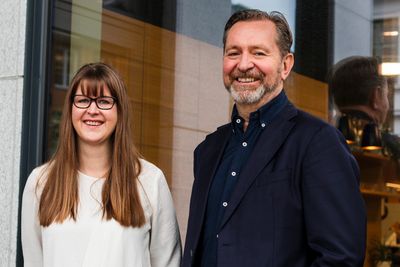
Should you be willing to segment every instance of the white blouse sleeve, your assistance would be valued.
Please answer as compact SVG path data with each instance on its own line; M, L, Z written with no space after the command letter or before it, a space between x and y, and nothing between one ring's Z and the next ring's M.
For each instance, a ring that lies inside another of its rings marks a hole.
M36 193L36 184L38 179L39 171L37 168L29 176L24 189L22 201L21 224L21 231L22 247L25 267L42 267L43 265L42 243L41 240L41 227L38 218L38 213L39 197Z
M156 174L157 186L156 191L156 200L153 206L153 211L151 223L150 254L152 267L176 267L180 266L181 256L181 244L179 230L174 207L171 195L163 173L159 169Z

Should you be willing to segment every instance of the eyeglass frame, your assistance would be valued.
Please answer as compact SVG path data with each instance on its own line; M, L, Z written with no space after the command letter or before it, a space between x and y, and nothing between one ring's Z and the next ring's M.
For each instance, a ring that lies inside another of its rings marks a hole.
M96 107L101 110L108 110L112 109L116 102L117 102L117 98L116 98L112 96L101 96L94 98L85 95L79 94L75 95L74 95L72 99L73 105L77 108L82 109L86 109L90 107L93 101L94 102L95 102ZM99 100L101 98L110 98L114 101L113 102L110 108L101 108L97 102L98 98ZM87 106L88 107L79 107L75 102L75 97L78 97L76 96L81 97L85 97L89 99L91 100Z

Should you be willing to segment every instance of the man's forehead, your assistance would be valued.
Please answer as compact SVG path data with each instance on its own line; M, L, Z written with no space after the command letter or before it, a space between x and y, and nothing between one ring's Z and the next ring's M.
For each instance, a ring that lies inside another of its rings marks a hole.
M239 42L244 42L242 43L251 42L260 42L260 46L263 42L265 45L265 39L261 41L262 38L265 37L270 38L271 36L274 40L278 40L278 35L276 29L276 27L274 23L268 20L264 19L265 20L260 20L242 21L235 23L232 27L227 33L226 43L226 47L234 45Z
M236 23L228 30L227 35L228 39L232 32L249 31L258 31L260 30L268 32L272 32L276 33L276 27L274 23L269 20L265 19L261 20L240 21Z

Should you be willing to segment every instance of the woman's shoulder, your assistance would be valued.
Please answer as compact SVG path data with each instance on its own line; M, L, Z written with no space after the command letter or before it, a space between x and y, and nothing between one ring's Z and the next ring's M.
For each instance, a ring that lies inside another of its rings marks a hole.
M141 184L146 188L158 188L168 186L166 182L165 177L162 171L162 170L152 163L144 159L140 159L141 169L141 171L138 178Z
M49 165L50 164L46 163L44 164L39 166L32 170L32 171L28 177L27 180L25 187L26 189L31 190L35 190L36 187L38 182L42 183L42 177L45 178Z
M163 176L163 173L160 168L157 167L157 166L150 162L144 159L140 159L141 168L141 172L139 176L139 177L158 176Z

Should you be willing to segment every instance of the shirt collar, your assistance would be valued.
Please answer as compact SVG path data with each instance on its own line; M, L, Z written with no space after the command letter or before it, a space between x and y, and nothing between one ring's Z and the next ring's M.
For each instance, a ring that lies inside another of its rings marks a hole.
M288 102L288 99L283 89L276 97L269 102L265 104L256 111L250 113L249 125L256 122L263 127L269 124L272 120L283 108ZM232 127L239 126L242 130L243 126L243 118L239 114L235 103L232 111L231 120Z
M353 117L364 120L369 121L375 121L365 112L360 110L350 109L344 109L340 112L351 117Z

